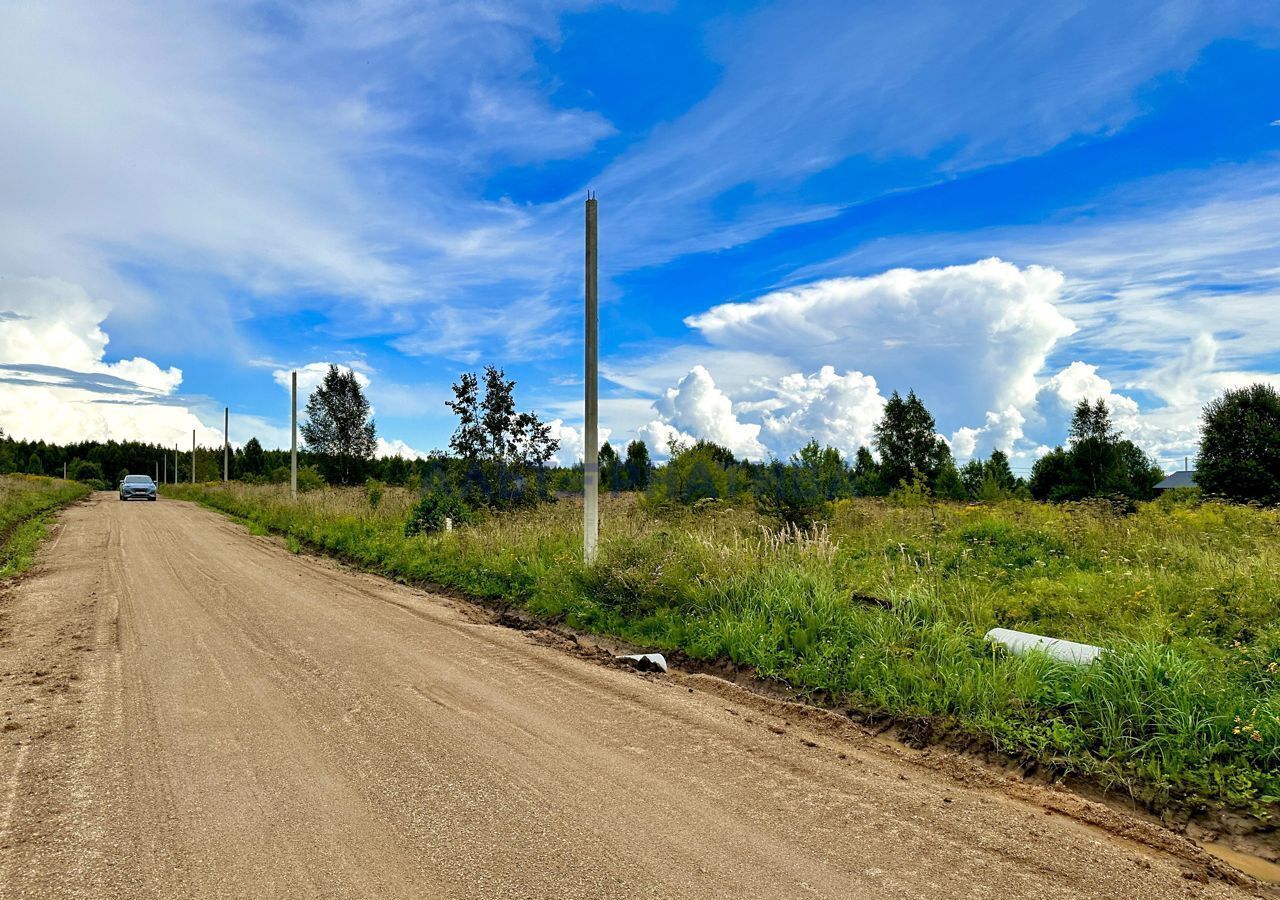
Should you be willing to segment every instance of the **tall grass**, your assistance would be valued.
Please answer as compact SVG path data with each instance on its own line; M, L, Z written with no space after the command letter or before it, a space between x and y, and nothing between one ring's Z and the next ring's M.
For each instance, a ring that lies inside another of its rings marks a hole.
M1127 517L1097 505L1048 506L1022 501L989 506L933 505L905 508L874 501L839 501L826 524L810 530L773 528L749 509L715 504L701 510L655 510L627 495L603 498L602 545L594 567L580 563L581 508L567 501L524 513L501 515L454 533L405 537L402 526L414 498L391 488L376 506L360 488L303 493L295 506L281 487L165 488L368 568L411 581L428 581L519 604L542 616L701 659L726 658L800 689L823 692L870 712L928 721L987 743L1007 754L1120 787L1157 807L1223 805L1266 817L1280 798L1280 513L1244 507L1151 503ZM1013 657L993 651L982 636L996 624L1102 645L1113 651L1091 667L1077 668L1039 656Z
M0 580L23 571L32 561L35 549L46 531L47 515L52 511L89 493L89 488L79 483L40 476L22 475L2 475L0 479Z

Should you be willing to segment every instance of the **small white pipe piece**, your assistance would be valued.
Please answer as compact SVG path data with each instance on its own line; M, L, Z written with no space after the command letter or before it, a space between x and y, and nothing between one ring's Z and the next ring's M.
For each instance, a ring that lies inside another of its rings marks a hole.
M1013 655L1023 655L1033 651L1042 652L1057 660L1077 665L1087 665L1093 663L1105 652L1103 648L1004 628L993 628L985 636L986 640L1003 646Z
M668 666L664 656L658 653L623 655L615 658L633 662L638 669L651 669L655 667L664 673L668 671Z

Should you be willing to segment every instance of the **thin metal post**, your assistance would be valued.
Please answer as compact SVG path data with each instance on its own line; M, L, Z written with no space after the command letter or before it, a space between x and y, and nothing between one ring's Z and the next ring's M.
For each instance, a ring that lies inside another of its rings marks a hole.
M229 480L229 407L224 409L224 472L223 481L225 485Z
M585 295L586 305L585 320L584 463L584 561L589 564L595 560L598 542L598 353L597 242L597 200L590 193L586 202Z
M291 496L296 502L297 494L297 375L296 370L292 372L291 405Z
M194 486L196 482L196 430L193 428L192 447L192 453L191 451L192 461L191 482Z

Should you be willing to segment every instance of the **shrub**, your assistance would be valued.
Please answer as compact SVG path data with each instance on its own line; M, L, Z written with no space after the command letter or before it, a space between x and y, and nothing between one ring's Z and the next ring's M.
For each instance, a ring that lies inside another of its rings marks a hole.
M326 481L319 471L313 466L301 466L298 471L297 484L299 492L305 492L322 488L326 486Z
M455 488L450 487L426 491L414 509L404 527L404 534L409 536L440 531L444 528L446 518L451 519L454 524L470 524L474 519L474 513Z
M77 459L70 464L68 474L69 480L106 485L106 479L101 466L94 462Z
M774 459L761 469L755 486L756 502L761 512L784 523L805 526L811 525L822 513L826 506L826 499L811 469L797 465L787 465L780 460Z
M367 500L371 509L377 509L382 499L385 487L383 483L371 477L366 479L365 486L365 491Z

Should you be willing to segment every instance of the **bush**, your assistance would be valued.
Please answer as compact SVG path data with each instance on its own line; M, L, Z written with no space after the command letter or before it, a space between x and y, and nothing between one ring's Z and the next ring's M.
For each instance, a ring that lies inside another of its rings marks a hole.
M444 528L446 518L451 519L455 525L470 524L474 519L474 513L454 487L426 491L414 509L404 527L405 536L437 532Z
M383 483L371 477L366 479L365 486L366 497L371 509L377 509L382 499L385 487Z
M826 498L811 469L797 465L787 465L780 460L774 459L760 470L755 488L757 505L761 512L784 523L806 527L812 524L826 509Z
M105 489L107 482L101 466L94 462L77 459L70 464L68 474L70 480L94 484L97 489ZM100 483L101 487L97 487Z
M313 466L303 466L298 469L297 486L299 492L307 492L325 487L327 483L317 468Z

